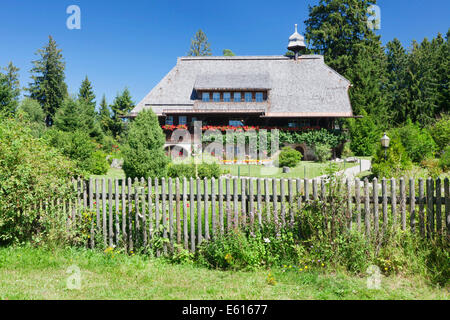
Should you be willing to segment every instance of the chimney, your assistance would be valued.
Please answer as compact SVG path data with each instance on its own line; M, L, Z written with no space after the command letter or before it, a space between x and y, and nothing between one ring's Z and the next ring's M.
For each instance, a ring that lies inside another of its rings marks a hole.
M295 24L295 32L291 35L289 39L288 50L294 51L295 55L295 60L298 60L298 55L301 50L306 48L306 46L304 42L304 37L298 33L297 28L297 24Z

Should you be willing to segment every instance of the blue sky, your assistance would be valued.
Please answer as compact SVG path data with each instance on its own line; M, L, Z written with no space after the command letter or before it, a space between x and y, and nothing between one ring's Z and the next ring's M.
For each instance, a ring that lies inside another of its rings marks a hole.
M187 1L163 0L157 1L77 0L0 0L0 66L4 66L10 61L20 68L20 78L22 87L28 85L32 60L36 59L35 52L47 42L50 34L54 37L63 53L66 63L66 80L70 93L76 93L86 74L93 84L98 103L104 93L109 103L125 87L129 88L136 104L144 97L176 63L177 57L185 55L189 49L191 39L199 27L205 32L211 44L213 55L222 55L222 49L229 48L238 55L276 55L285 53L288 37L293 33L293 24L298 23L302 33L308 13L308 5L315 5L319 0L237 1ZM450 26L450 0L378 0L381 11L381 31L383 44L397 36L405 46L409 46L414 38L421 41L424 37L433 38L439 31L445 35ZM68 15L65 8L74 4L81 8L81 30L70 30L65 26Z

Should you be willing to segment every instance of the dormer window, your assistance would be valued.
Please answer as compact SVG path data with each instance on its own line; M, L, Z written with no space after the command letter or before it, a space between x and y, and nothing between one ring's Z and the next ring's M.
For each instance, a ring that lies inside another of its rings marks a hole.
M245 95L245 102L251 102L253 101L252 97L252 93L250 92L246 92Z
M209 102L210 100L210 96L209 92L203 92L202 95L202 101L205 102Z
M216 102L220 102L220 93L218 92L214 92L213 95L213 101Z

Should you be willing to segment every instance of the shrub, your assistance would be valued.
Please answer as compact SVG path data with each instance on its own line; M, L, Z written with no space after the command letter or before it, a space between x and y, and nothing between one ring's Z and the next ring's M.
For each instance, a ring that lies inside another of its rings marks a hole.
M125 145L122 151L124 160L123 169L128 177L137 178L161 177L166 176L169 159L165 154L163 148L165 141L165 136L159 124L158 119L153 111L150 109L140 112L136 119L130 124Z
M20 104L17 110L15 115L18 120L25 122L30 129L33 136L38 138L42 136L46 128L45 123L45 114L40 104L35 100L29 98L25 98Z
M201 178L205 178L205 177L209 179L213 177L217 179L221 176L222 172L221 168L219 164L215 162L210 163L202 162L198 167L198 176Z
M440 120L439 120L431 127L430 131L433 138L437 145L438 151L443 151L450 143L450 114L444 114Z
M385 158L385 150L380 144L377 151L372 163L372 172L379 178L384 178L399 177L407 170L411 167L411 162L408 155L405 150L401 142L398 138L392 138L390 143L390 147L386 151L386 161Z
M354 155L354 154L351 149L351 145L350 142L348 142L344 144L342 153L342 157L344 158L353 157Z
M169 163L168 167L167 168L167 173L168 177L175 178L176 178L187 177L185 178L195 177L195 169L193 165L191 164L179 164Z
M445 171L450 170L450 145L448 145L444 150L442 155L440 159L439 160L439 166Z
M95 172L104 172L100 174L106 173L104 169L108 167L108 163L105 155L103 158L103 153L97 152L96 148L96 144L92 142L87 132L80 131L70 132L65 132L54 129L50 129L45 133L44 138L49 145L58 149L64 155L75 161L78 167L87 173L98 174Z
M403 127L400 127L391 131L391 135L394 137L398 137L404 147L406 152L411 160L416 163L420 163L424 159L433 157L436 150L436 145L430 133L427 129L421 129L417 124L413 124L409 118L407 122Z
M88 171L93 174L98 175L103 175L107 173L109 168L109 163L106 159L106 154L100 150L96 150L91 156L89 160L89 164Z
M421 166L426 169L427 169L429 175L436 179L441 173L442 171L439 164L439 159L431 158L427 159L426 159L421 162Z
M45 240L54 241L66 239L65 221L63 216L57 210L50 207L44 211L32 210L33 206L37 206L40 202L45 203L50 195L55 199L71 199L73 186L70 184L71 178L80 174L73 162L62 156L57 150L46 145L40 140L33 137L29 128L22 123L12 120L3 120L0 124L0 179L1 183L0 192L0 243L6 244Z
M315 147L315 153L317 158L319 162L325 162L330 159L332 155L330 146L327 144L317 144Z
M367 115L363 110L362 113L363 118L359 119L349 119L348 123L350 134L351 141L350 146L352 151L358 156L370 156L374 155L376 148L378 142L379 130L375 124L371 116Z
M289 147L284 147L280 153L279 158L279 166L282 167L288 167L292 168L296 167L301 160L302 158L302 154L298 151Z

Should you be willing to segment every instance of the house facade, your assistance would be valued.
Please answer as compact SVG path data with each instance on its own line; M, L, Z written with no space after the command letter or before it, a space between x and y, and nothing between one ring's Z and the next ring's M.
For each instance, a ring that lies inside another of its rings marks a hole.
M300 55L299 51L305 47L302 36L296 31L289 39L288 49L295 53L294 57L280 56L220 56L180 57L175 66L130 113L129 117L135 117L140 111L150 108L158 115L161 126L167 133L167 147L171 146L170 136L174 128L186 128L192 132L195 121L201 121L204 130L213 128L224 131L228 128L240 128L253 127L257 129L274 129L294 131L314 130L322 128L335 129L336 119L353 117L348 91L351 85L349 81L325 64L323 56L317 55ZM293 146L303 153L306 159L314 157L313 152L306 146Z

